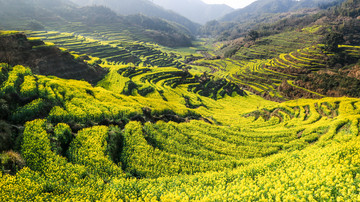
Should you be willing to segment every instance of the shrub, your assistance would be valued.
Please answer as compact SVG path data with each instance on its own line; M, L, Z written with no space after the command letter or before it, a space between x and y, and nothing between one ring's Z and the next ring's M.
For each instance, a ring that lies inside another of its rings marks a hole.
M334 32L330 32L323 40L324 45L325 43L324 49L327 51L334 52L338 52L339 50L338 46L342 43L344 42L344 36L340 33Z
M1 170L10 174L14 174L20 170L25 166L25 162L24 160L19 153L13 151L9 151L0 155L0 164Z
M55 126L54 133L55 139L58 143L59 147L57 148L56 149L57 153L62 155L65 156L70 144L73 139L73 137L71 129L69 125L63 123L59 123L59 124Z
M5 81L2 87L1 89L0 87L0 93L16 93L20 85L24 78L24 76L31 75L32 73L30 69L19 65L14 67L13 67L11 72L9 72L8 76L7 81Z
M69 150L69 159L74 163L86 166L89 173L100 177L105 180L109 180L113 177L118 177L122 175L121 169L116 166L110 159L106 154L107 144L106 140L108 136L108 127L104 126L94 126L96 127L88 128L84 129L78 132L75 139L71 142Z
M146 96L149 94L154 92L155 90L153 87L149 86L144 88L143 88L139 90L138 91L138 92L140 95L145 97Z
M134 95L134 90L138 88L138 85L132 81L130 80L131 81L126 82L125 87L122 93L122 94L127 95Z
M0 121L0 152L3 151L10 150L13 144L12 133L10 125L3 121Z
M45 120L38 119L30 122L26 123L25 127L23 144L22 145L22 153L27 164L32 170L37 171L41 171L45 172L49 168L49 164L51 160L56 156L51 150L49 136L45 130Z
M46 101L40 98L40 99L33 100L32 102L24 106L17 109L16 111L11 117L12 120L19 123L32 120L39 117L45 112L46 112L49 105Z
M110 127L109 133L107 139L106 138L107 143L107 147L106 152L116 164L120 162L120 156L123 149L123 144L124 138L122 132L120 128L116 126L117 127Z
M225 52L224 56L225 58L229 58L236 54L236 53L238 50L239 49L235 47L233 48L232 48Z

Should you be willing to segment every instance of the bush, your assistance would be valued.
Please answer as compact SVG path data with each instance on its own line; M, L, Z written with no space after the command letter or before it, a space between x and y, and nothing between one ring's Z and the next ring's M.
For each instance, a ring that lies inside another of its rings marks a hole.
M145 97L146 96L149 94L154 92L155 90L153 87L149 86L144 88L143 88L139 90L138 91L138 92L140 95Z
M75 139L71 142L68 153L69 153L69 158L73 163L86 166L89 173L100 177L105 180L109 180L113 177L119 177L123 175L122 170L115 165L106 154L107 147L107 142L108 132L109 128L105 126L95 126L93 127L84 129L78 132Z
M34 100L31 102L22 107L20 107L12 114L11 119L12 120L18 123L20 123L32 120L39 117L43 114L47 112L50 104L49 104L43 99L39 98L39 99Z
M54 159L55 155L51 150L49 136L45 130L45 120L36 120L29 122L25 125L24 138L22 146L22 153L28 165L32 170L37 171L41 171L46 172L48 169L52 160Z
M56 148L57 153L63 156L65 156L70 144L73 139L73 137L71 129L69 125L63 123L59 123L59 124L55 126L54 133L55 139L57 142L59 147Z
M344 42L344 38L343 34L335 32L330 32L330 33L326 35L326 36L323 40L324 45L325 43L324 50L332 52L338 52L339 50L338 46L342 43Z
M239 50L235 47L234 47L229 50L225 52L224 56L225 58L229 58L236 54L236 52Z
M10 150L13 144L12 133L11 128L6 122L0 121L0 152L3 151Z
M138 85L132 81L130 80L131 81L126 82L125 87L122 93L122 94L127 95L134 95L134 90L138 88Z
M124 138L122 132L120 128L116 126L117 127L110 127L109 133L107 139L106 138L107 143L107 147L106 152L117 165L120 162L121 154L121 153L123 149L123 144Z
M9 105L6 100L2 99L0 99L0 111L1 111L0 115L0 119L7 119L7 118L10 114L11 113L10 110Z
M22 158L20 154L13 151L9 151L0 155L0 166L2 171L6 173L13 174L17 173L20 170L25 166L25 162L23 158Z
M260 35L259 34L257 31L253 30L251 30L248 34L249 39L252 41L256 41L256 39L258 39Z

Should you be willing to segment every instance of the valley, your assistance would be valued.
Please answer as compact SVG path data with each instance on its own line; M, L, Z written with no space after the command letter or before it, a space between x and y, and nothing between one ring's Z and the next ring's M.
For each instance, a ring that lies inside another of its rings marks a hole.
M59 9L45 6L46 0L31 1L18 10L31 8L54 13L51 18L22 14L28 20L44 27L40 29L29 29L28 24L13 15L11 26L0 22L0 201L355 201L360 200L360 146L359 142L360 98L360 45L358 28L360 12L360 2L351 0L339 1L312 1L308 4L288 3L289 10L276 10L275 16L308 6L314 9L298 19L312 19L296 24L291 14L279 21L251 26L250 30L238 30L228 37L240 35L235 39L218 40L227 33L210 36L200 31L209 28L209 23L198 29L196 35L192 29L176 22L142 14L120 15L123 11L97 5L83 7L73 5L87 2L61 0ZM146 1L148 11L159 8ZM254 6L273 2L260 0ZM311 7L320 2L325 9ZM233 29L242 22L234 20Z

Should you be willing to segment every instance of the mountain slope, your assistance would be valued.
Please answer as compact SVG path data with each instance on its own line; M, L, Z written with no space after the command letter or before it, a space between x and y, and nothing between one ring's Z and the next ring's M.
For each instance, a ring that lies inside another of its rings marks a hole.
M246 7L235 11L231 13L224 16L220 21L228 21L245 22L251 18L259 17L259 16L270 13L281 13L293 11L306 8L315 8L322 4L332 4L336 2L341 2L344 0L258 0Z
M178 24L157 18L153 18L144 16L139 17L149 24L145 24L133 17L119 16L114 12L108 8L100 6L92 6L79 8L69 1L58 1L54 2L50 0L35 1L35 0L26 1L20 0L15 0L10 3L7 1L0 7L0 28L11 30L60 30L70 32L78 32L88 34L103 32L104 29L110 29L114 32L118 32L123 38L127 38L132 41L142 41L153 42L168 46L187 46L191 44L192 39L192 35L189 30ZM102 34L106 35L107 33Z
M194 23L188 19L174 12L169 11L162 8L147 0L89 0L70 0L81 6L101 5L110 8L120 15L143 14L152 17L157 17L165 19L171 21L175 22L184 26L194 33L197 31L198 25Z
M227 40L233 40L241 37L245 37L251 30L256 29L256 30L261 29L262 35L269 35L275 33L279 33L285 29L285 28L290 29L301 24L305 26L315 21L328 9L340 4L345 0L303 0L299 1L289 0L259 0L242 9L239 9L225 16L218 21L210 21L199 29L199 33L204 34L202 35L217 37L217 39L222 41ZM271 28L276 27L275 30Z
M287 18L273 24L265 24L257 29L251 31L246 38L242 38L221 44L225 57L229 57L239 62L225 61L196 61L197 65L201 65L220 76L229 75L224 73L228 71L232 72L232 80L238 83L248 90L269 99L278 101L283 100L301 98L317 98L327 96L340 96L359 97L358 89L360 85L359 74L359 62L360 56L359 51L360 37L359 33L360 25L359 17L360 13L360 3L355 1L348 1L340 5L309 15ZM226 66L226 69L220 68Z
M233 11L234 11L234 9L224 4L207 4L200 0L154 0L153 2L167 9L173 10L174 11L182 15L195 22L202 24L204 24L209 21L220 18L229 13Z

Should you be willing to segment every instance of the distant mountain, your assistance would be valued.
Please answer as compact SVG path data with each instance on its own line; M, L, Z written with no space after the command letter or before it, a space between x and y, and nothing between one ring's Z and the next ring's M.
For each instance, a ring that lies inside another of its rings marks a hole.
M68 5L75 5L69 0L0 0L0 2L2 6L2 8L5 8L11 6L13 7L11 8L28 7L31 3L31 5L36 6L40 6L46 8L62 7Z
M124 33L129 40L154 42L166 46L187 46L191 45L192 35L189 30L182 25L158 18L141 15L135 16L120 16L110 9L103 6L88 6L80 8L72 2L65 0L58 1L48 0L12 0L11 2L7 0L0 0L0 29L9 30L53 30L69 32L75 32L84 34L104 31L104 26L114 32Z
M66 21L56 14L58 10L59 11L66 11L68 8L73 6L74 4L66 0L52 1L54 0L0 0L0 29L6 29L21 30L28 29L33 30L44 29L44 24L52 22L56 22L62 24Z
M228 21L245 22L252 18L261 16L265 14L274 13L282 13L287 12L294 11L305 8L314 8L318 7L322 5L340 3L345 0L258 0L246 7L235 11L224 16L220 21Z
M300 24L306 24L308 21L301 22L303 17L317 13L321 10L325 10L334 6L341 4L344 0L257 0L257 1L244 8L235 11L226 15L221 19L217 21L216 20L210 21L199 29L199 35L210 36L216 37L219 40L231 40L246 36L250 30L263 28L262 31L262 35L267 35L276 33L280 31L285 27L293 26L294 27ZM272 30L268 29L269 25L275 24L278 23L276 30Z
M182 15L195 22L199 23L204 24L209 21L217 19L235 10L235 9L232 8L224 4L207 4L200 0L153 0L153 2L167 9L173 10L174 11Z
M110 8L117 13L121 15L141 14L152 17L157 17L172 21L182 25L189 29L193 33L197 32L199 25L191 21L185 17L178 14L172 11L167 10L147 0L70 0L73 2L81 6L101 5Z

